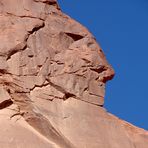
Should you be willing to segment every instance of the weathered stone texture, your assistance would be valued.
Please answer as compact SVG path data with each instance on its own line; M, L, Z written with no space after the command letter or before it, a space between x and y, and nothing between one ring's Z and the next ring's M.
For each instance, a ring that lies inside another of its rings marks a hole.
M105 87L105 83L113 78L114 72L112 68L107 61L100 46L97 44L95 39L87 29L73 19L61 12L56 0L1 0L0 3L0 87L0 147L3 148L17 147L22 148L42 148L95 148L148 148L148 133L145 131L127 123L107 113L103 107L104 103Z

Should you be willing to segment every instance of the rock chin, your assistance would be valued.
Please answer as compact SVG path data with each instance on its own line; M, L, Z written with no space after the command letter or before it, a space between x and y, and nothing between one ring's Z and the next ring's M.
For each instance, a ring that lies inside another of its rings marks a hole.
M0 126L1 130L0 137L0 147L5 148L15 147L40 148L99 148L148 148L148 132L138 128L106 112L104 108L105 83L113 78L114 71L107 61L101 48L91 33L83 26L63 13L60 9L56 0L0 0L0 7L0 90Z

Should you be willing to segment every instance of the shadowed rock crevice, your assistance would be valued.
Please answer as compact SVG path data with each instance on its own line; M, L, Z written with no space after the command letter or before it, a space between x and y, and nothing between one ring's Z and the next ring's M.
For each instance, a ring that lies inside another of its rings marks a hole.
M27 31L30 33L28 34L27 34L24 40L25 41L17 45L7 53L7 59L8 61L11 57L12 56L15 54L24 50L27 48L27 42L30 36L31 35L35 33L45 26L44 22L41 23L43 24L38 24L33 27L31 31Z
M51 5L57 5L57 0L33 0L36 2L40 2L45 3Z
M68 33L64 33L73 39L75 41L77 41L84 38L85 37L78 34Z
M11 99L7 100L6 100L0 103L0 110L8 107L13 104L13 103Z
M45 23L44 22L40 25L37 24L31 31L27 31L29 32L29 35L31 35L35 33L44 27L45 27ZM28 37L26 41L27 41L29 37Z
M8 61L11 57L12 56L18 52L20 52L26 49L27 45L26 41L24 41L24 42L17 45L15 46L17 47L15 47L8 52L7 55L7 59ZM27 41L27 38L26 39Z
M23 15L19 14L17 15L10 12L5 12L4 15L9 16L22 18L26 18L37 19L44 21L45 21L45 18L38 17L29 15Z
M39 2L44 3L48 5L49 5L56 7L59 11L60 9L60 8L57 2L57 0L34 0L35 2Z

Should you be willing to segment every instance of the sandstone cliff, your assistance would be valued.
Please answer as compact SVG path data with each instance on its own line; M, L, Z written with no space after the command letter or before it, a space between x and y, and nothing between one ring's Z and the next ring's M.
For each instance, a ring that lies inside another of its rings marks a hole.
M114 72L112 68L107 62L100 46L97 44L95 39L87 29L80 24L63 13L62 13L56 0L1 0L0 5L0 91L0 148L60 148L148 148L148 132L138 128L110 114L103 108L105 89L105 83L113 78Z

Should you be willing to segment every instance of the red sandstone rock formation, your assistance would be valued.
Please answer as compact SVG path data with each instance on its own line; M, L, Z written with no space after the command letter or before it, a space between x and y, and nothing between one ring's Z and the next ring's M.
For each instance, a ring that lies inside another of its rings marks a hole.
M103 107L104 101L105 83L114 77L114 72L111 66L107 62L100 46L97 44L95 39L85 27L61 12L56 0L1 0L0 4L0 89L0 148L90 148L148 148L148 134L147 132L121 120L105 111Z

